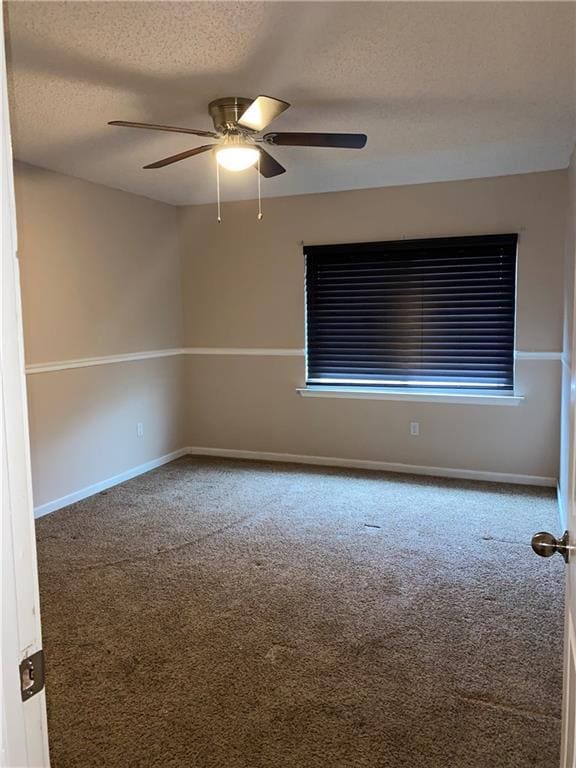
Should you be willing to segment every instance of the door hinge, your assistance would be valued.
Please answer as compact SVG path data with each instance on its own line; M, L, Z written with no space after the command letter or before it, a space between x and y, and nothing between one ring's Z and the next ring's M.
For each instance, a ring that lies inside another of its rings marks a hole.
M23 701L27 700L42 690L44 686L45 678L45 671L44 654L43 649L41 649L23 660L19 666L20 673L21 695Z

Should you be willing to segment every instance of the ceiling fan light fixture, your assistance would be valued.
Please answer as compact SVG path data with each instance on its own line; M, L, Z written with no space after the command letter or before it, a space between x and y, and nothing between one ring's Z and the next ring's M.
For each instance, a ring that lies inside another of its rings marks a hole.
M216 156L218 164L227 170L236 172L244 170L256 164L260 154L259 150L255 147L247 145L228 145L216 150Z

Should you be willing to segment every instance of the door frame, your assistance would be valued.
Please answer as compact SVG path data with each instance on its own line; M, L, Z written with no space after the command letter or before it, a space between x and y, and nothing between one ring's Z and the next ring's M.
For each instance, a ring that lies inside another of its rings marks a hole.
M42 648L37 565L33 509L26 388L14 194L13 163L7 93L4 24L3 16L0 21L2 41L1 87L2 109L2 342L0 358L0 377L2 400L0 423L2 446L2 532L1 537L2 579L2 612L0 698L2 710L0 738L0 765L9 768L49 768L45 690L24 701L21 695L19 666L21 661Z

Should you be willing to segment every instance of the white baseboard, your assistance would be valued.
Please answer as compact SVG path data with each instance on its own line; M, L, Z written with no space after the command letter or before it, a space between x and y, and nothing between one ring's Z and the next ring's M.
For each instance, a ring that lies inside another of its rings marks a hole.
M556 487L558 479L551 477L450 468L404 464L400 463L330 457L265 452L194 446L187 449L187 454L194 455L236 458L254 460L292 463L362 469L430 476L538 486Z
M551 487L557 487L557 478L527 475L414 465L400 463L305 455L193 446L180 449L59 498L35 507L34 516L38 518L74 503L161 466L185 455L208 456L216 457L301 464L381 471L450 478Z
M38 518L43 516L105 490L172 461L188 453L188 449L184 448L170 453L130 469L124 472L64 496L41 505L34 508L34 517Z

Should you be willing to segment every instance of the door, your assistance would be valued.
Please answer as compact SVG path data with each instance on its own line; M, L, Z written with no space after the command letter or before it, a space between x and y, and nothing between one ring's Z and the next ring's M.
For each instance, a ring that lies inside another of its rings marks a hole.
M560 491L563 513L572 546L567 570L566 581L565 656L562 755L561 768L575 768L576 764L576 547L576 448L576 313L575 309L576 291L576 148L573 154L569 173L570 187L566 257L566 301L562 399L562 437Z
M2 94L2 340L0 363L2 403L1 418L2 464L2 529L1 548L2 570L2 620L0 701L2 712L0 748L0 765L5 768L49 767L45 697L43 689L33 694L42 681L41 657L38 653L42 648L31 483L19 278L18 270L11 145L7 96L3 22L0 17L2 40L2 71L0 75ZM21 690L21 664L33 654L37 655L22 669L28 690L23 694Z
M571 462L569 494L567 498L566 513L569 536L572 542L569 560L567 568L566 587L565 648L562 747L562 757L561 768L576 768L576 549L573 544L576 540L576 493L574 460L576 456L574 449L576 438L576 405L575 401L576 385L576 371L573 366L566 373L570 381L570 385L567 395L571 395L570 400L570 433L571 447L570 458ZM571 363L574 367L574 356Z
M575 309L576 287L576 149L569 170L569 187L568 222L566 246L565 277L564 353L562 363L561 444L559 495L562 527L566 530L560 542L549 534L537 534L533 539L533 546L539 555L548 556L559 550L567 561L566 582L564 655L564 685L562 719L561 768L576 768L576 313Z

